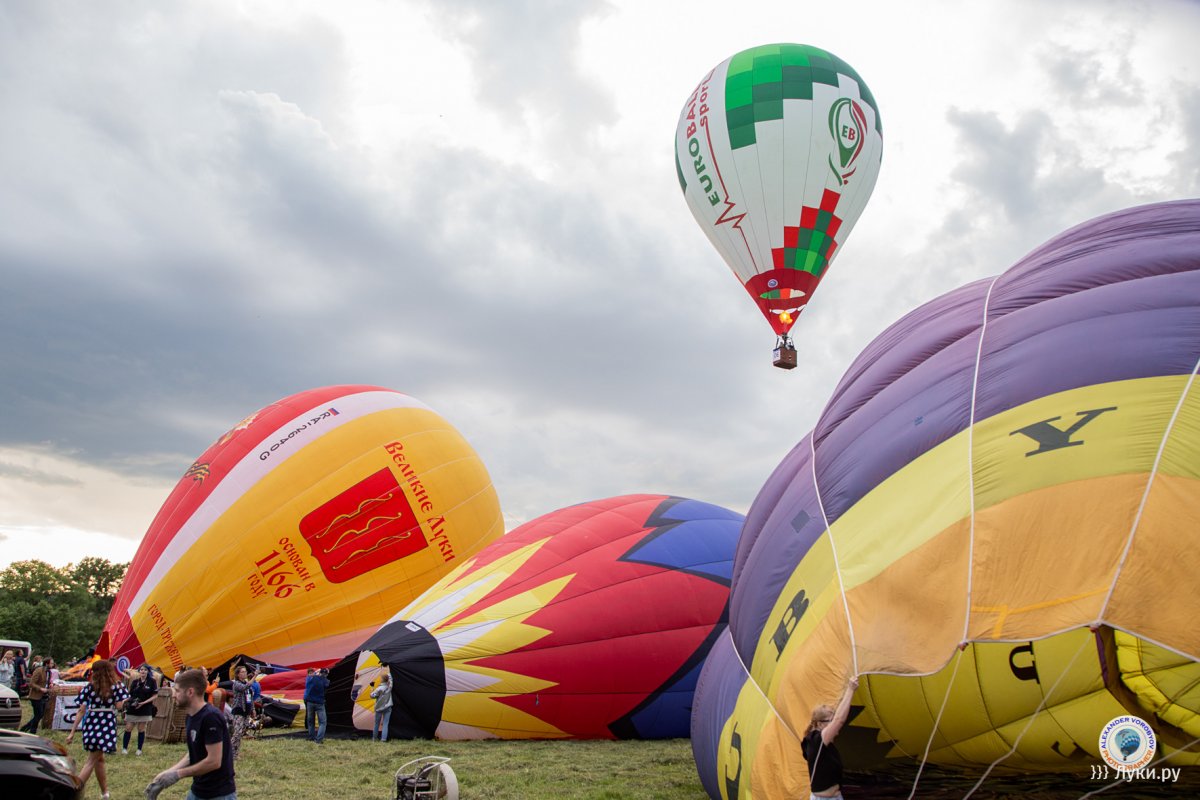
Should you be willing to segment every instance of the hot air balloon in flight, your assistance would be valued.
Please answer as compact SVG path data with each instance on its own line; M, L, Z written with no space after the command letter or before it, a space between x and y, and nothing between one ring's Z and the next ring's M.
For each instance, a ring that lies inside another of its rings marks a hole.
M375 705L370 696L384 667L391 671L394 703L389 730L395 737L437 737L445 739L658 738L688 736L692 693L705 654L724 626L733 553L742 522L740 514L706 503L665 495L626 495L563 508L514 529L452 572L398 614L331 670L327 706L330 726L371 730Z
M1109 722L1127 715L1145 721L1170 767L1200 764L1194 743L1200 735L1200 598L1195 579L1200 563L1200 200L1143 206L1089 221L1054 238L998 277L969 284L916 309L878 337L849 368L814 428L780 464L750 508L736 558L728 634L713 648L697 689L691 740L707 794L721 799L803 797L808 772L798 744L815 706L838 700L849 676L864 675L838 743L846 767L966 765L984 777L994 763L1016 771L1077 771L1104 758L1099 738Z
M744 50L720 63L702 79L682 108L675 136L677 176L692 215L778 335L775 365L787 369L796 367L796 352L789 333L861 214L873 190L882 160L882 130L878 106L866 84L846 62L821 48L797 44L771 44Z
M254 413L225 434L191 465L162 506L137 551L103 630L97 654L130 664L215 666L241 653L271 664L295 666L335 659L370 635L395 612L504 531L498 501L486 468L464 438L442 416L409 395L372 386L335 386L298 393Z

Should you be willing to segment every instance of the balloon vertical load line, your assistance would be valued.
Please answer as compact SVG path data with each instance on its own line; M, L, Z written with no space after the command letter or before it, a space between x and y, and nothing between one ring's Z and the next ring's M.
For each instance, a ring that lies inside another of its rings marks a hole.
M1015 753L1022 738L1030 728L1037 717L1046 707L1050 698L1057 689L1059 685L1070 672L1080 654L1094 642L1089 637L1084 637L1081 641L1079 648L1050 688L1044 695L1038 706L1030 716L1008 751L990 763L974 786L963 796L962 800L967 800L980 788L994 767Z
M974 472L974 438L979 380L984 340L986 332L992 292L1001 275L996 275L990 283L984 299L979 337L972 381L970 413L967 429L967 470L970 517L967 571L966 602L964 616L964 626L960 644L964 644L969 640L970 624L972 611L975 531L976 514Z
M776 708L767 694L758 683L754 676L745 663L741 655L735 638L730 635L731 647L739 663L749 682L761 696L774 716L799 744L803 744L803 738L796 733L787 720Z
M941 721L948 704L950 693L953 687L961 662L964 649L960 647L956 655L955 663L947 689L937 716L935 720L918 769L913 781L912 789L907 800L912 800L916 795L917 787L924 768L927 762L932 743L939 730Z
M1198 358L1185 385L1170 419L1165 429L1157 451L1155 459L1123 550L1103 605L1094 624L1098 625L1102 623L1130 551L1156 476L1159 469L1164 450L1200 368L1200 358Z
M855 678L859 675L856 640L841 569L838 554L817 480L815 461L815 437L810 435L810 462L814 492L825 528L825 534L829 539L844 610L846 616L852 662L852 674Z

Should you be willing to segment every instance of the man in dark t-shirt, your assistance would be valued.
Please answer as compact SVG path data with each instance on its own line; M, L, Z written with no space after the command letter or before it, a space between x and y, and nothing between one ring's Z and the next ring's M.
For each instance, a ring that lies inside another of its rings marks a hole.
M20 648L16 649L13 664L14 671L12 681L12 688L17 691L20 695L26 695L28 688L28 683L27 664L24 650Z
M201 670L186 670L176 677L173 689L176 704L187 711L186 733L187 755L169 769L159 773L147 788L147 797L156 797L159 792L183 778L192 777L192 786L186 800L237 800L230 733L221 712L205 701L206 680Z

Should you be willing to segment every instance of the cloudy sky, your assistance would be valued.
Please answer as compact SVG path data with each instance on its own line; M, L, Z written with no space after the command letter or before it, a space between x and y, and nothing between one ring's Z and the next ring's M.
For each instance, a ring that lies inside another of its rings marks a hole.
M474 444L491 473L510 527L567 504L634 491L674 492L745 511L772 468L813 425L840 375L871 338L909 309L967 281L1000 272L1045 239L1091 217L1132 205L1200 195L1200 3L1181 0L813 3L637 0L392 0L205 2L0 0L0 566L28 557L64 564L90 554L127 561L171 486L206 447L243 417L277 399L321 385L367 382L407 392L441 412ZM701 76L738 49L792 40L830 49L855 67L878 99L884 126L883 168L873 198L795 331L802 367L789 373L770 367L771 330L690 217L675 177L672 144L678 112Z

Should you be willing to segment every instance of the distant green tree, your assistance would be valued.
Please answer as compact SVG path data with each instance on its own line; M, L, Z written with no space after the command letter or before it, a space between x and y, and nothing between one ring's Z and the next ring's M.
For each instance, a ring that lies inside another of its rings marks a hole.
M30 641L36 653L51 655L61 662L81 656L97 641L129 564L113 563L101 558L87 556L78 563L59 568L38 560L14 562L0 573L0 637Z
M70 574L72 586L83 588L94 597L111 603L119 589L129 565L125 563L113 563L101 558L88 556L82 559L76 564L67 568Z
M42 596L57 595L69 590L71 586L70 567L61 569L39 560L15 561L0 574L0 590L7 592L9 596L19 599L35 599Z
M81 656L91 644L81 648L81 638L79 622L74 614L62 604L43 599L34 603L22 600L0 603L0 631L4 631L4 637L28 641L33 645L35 653L52 655L59 660Z

